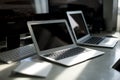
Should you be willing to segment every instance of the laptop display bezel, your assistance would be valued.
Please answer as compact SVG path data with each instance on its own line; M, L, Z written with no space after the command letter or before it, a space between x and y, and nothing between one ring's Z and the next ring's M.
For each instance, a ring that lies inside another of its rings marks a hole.
M73 32L74 37L76 42L78 43L82 42L81 43L85 41L83 40L87 40L90 36L90 33L88 27L87 28L87 23L86 22L82 11L67 11L66 13L69 21L70 23L72 34ZM88 34L87 34L82 37L78 39L76 34L75 33L74 29L72 27L72 22L70 22L70 20L69 16L72 14L80 14L82 17L85 27L86 30Z
M62 50L62 49L75 47L76 45L75 41L70 31L67 21L64 19L60 19L62 20L52 20L38 21L29 21L27 22L28 28L30 32L32 39L37 51L38 55L42 56L43 55L47 54L51 52L51 53L55 51ZM59 47L46 50L42 50L42 52L39 48L39 44L38 46L37 41L34 34L32 29L32 25L44 24L55 23L61 23L61 22L65 23L68 31L70 35L71 39L73 43L74 44L70 44L63 46Z

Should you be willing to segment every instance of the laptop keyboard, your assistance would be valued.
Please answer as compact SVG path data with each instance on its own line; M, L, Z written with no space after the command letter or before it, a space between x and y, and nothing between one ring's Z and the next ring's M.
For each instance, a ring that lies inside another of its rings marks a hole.
M94 44L98 44L105 38L99 37L91 37L91 38L84 42L85 43Z
M44 55L44 56L52 58L56 60L64 59L64 58L72 56L79 54L84 51L86 50L84 48L76 47L75 48L71 48L65 49L58 51L56 51L56 52Z
M19 60L24 59L31 56L36 54L36 51L33 45L34 44L29 44L31 45L27 45L16 49L11 50L1 53L0 54L0 61L2 61L8 63L14 62Z

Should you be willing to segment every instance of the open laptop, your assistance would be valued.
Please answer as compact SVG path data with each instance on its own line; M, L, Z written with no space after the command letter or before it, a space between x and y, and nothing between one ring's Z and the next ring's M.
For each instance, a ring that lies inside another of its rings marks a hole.
M38 21L28 21L27 24L32 38L37 51L38 55L45 59L49 61L49 60L54 62L59 63L66 66L71 66L73 65L87 60L101 55L103 54L103 52L91 49L79 47L75 42L73 37L71 33L68 28L69 28L68 24L67 24L66 20L62 20L64 19L60 20L54 20Z
M68 11L66 12L68 19L68 20L71 26L71 30L75 39L76 43L82 45L96 46L103 47L113 48L116 44L118 41L118 39L117 38L109 37L104 37L92 36L90 33L87 25L83 14L82 11Z

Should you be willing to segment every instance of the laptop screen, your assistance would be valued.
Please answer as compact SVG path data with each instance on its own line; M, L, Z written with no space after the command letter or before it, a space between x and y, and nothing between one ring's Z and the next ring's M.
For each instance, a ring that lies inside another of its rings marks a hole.
M33 32L39 48L41 51L44 50L46 50L59 47L64 46L69 44L73 44L73 42L69 33L67 29L67 26L65 22L61 22L57 23L49 23L37 24L31 25Z
M72 14L67 15L69 16L69 20L71 24L71 26L73 29L77 39L81 39L79 38L83 37L88 34L88 33L85 22L84 21L83 17L81 13L76 13L78 14L74 13Z

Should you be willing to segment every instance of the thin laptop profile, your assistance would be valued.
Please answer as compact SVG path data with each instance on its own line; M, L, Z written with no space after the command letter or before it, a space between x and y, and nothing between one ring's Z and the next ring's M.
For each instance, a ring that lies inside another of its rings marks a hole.
M68 29L69 27L66 21L67 20L61 19L63 20L54 20L38 21L28 21L27 24L32 38L38 54L39 56L48 60L49 62L49 60L53 62L61 64L67 66L71 66L76 64L90 59L101 55L103 54L103 52L87 48L80 47L76 44L72 35L69 29Z
M87 25L83 14L82 11L67 11L66 13L70 24L71 26L71 30L75 39L76 43L80 45L84 45L95 46L104 47L113 48L116 44L118 41L118 39L117 38L109 37L104 37L92 36L90 33Z

